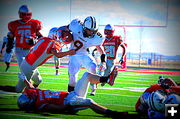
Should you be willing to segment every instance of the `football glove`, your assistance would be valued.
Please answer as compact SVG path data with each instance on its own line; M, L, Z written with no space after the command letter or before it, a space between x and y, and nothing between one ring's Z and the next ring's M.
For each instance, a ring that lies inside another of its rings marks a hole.
M120 64L122 65L124 61L123 57L121 57L121 59L119 61Z
M28 42L29 45L35 45L36 44L36 40L32 38L30 38Z

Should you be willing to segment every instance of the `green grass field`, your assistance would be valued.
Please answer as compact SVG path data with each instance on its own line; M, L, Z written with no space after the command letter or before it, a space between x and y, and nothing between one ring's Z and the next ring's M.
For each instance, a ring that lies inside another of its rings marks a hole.
M98 103L110 109L120 111L128 111L132 114L134 114L136 101L142 93L148 86L152 84L156 84L159 76L161 74L143 73L127 72L121 71L118 75L114 86L110 86L107 84L103 87L101 87L99 83L98 87L97 92L95 96L89 96L90 91L90 88L87 97L92 99ZM103 118L104 119L108 119L108 117L105 117L99 114L97 114L90 109L83 110L78 112L77 115L58 114L44 113L30 113L18 110L17 103L16 105L18 95L20 94L15 93L11 93L0 91L0 111L1 119L8 119L23 119L50 118L54 119L58 118L63 119L99 119ZM60 75L55 75L55 67L42 66L38 68L40 72L42 77L43 77L43 81L39 87L41 89L50 89L56 91L67 91L68 79L67 68L60 68ZM0 67L0 85L11 85L13 86L17 84L18 78L17 74L19 70L17 65L12 65L9 70L8 72L4 72L6 66L1 64ZM180 75L163 75L165 76L173 78L176 82L180 83ZM82 75L86 70L82 68L79 74L79 79Z

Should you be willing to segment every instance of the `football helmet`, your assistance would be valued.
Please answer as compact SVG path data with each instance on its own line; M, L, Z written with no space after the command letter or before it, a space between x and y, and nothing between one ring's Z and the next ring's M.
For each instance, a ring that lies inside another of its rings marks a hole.
M72 42L73 41L73 37L71 32L69 31L67 31L59 29L57 31L57 38L60 42L64 44L68 44Z
M152 92L148 98L148 104L149 108L150 108L155 111L158 111L163 112L165 109L165 101L167 97L166 93L164 93L166 92L162 90L159 90Z
M108 24L105 26L104 33L105 34L107 38L111 38L114 34L114 30L115 32L113 25Z
M161 86L162 87L166 89L172 88L170 87L172 86L177 86L177 85L174 81L173 79L169 78L162 78L158 81Z
M22 110L29 110L33 109L35 104L35 100L34 99L29 97L23 93L23 94L19 96L17 103L19 108Z
M180 104L180 96L176 94L172 94L168 95L168 96L165 102L167 104Z
M21 20L21 21L25 22L29 21L32 17L32 13L30 9L27 5L22 5L19 9L18 14L19 12L19 17Z
M144 92L140 97L140 101L143 106L148 107L148 99L151 93L147 92Z
M97 32L98 31L98 27L95 17L91 16L89 16L85 18L83 25L83 33L84 37L89 37L90 38L94 37L94 36Z
M49 32L48 37L52 39L57 40L57 35L56 30L57 32L58 27L55 27L51 28Z

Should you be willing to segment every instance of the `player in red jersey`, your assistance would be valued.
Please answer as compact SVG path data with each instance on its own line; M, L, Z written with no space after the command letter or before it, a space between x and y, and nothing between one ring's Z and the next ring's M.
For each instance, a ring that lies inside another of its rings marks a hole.
M32 18L32 13L30 9L27 5L21 5L18 12L20 19L13 21L9 22L8 24L8 28L11 35L10 39L13 40L15 39L15 52L17 59L17 60L19 67L24 58L29 52L29 50L33 47L36 42L36 38L37 39L43 36L42 35L40 32L40 31L42 28L41 21L33 19Z
M117 69L114 69L111 74L107 77L103 77L98 75L87 72L84 73L81 79L80 78L76 84L75 89L76 90L69 92L54 92L49 90L31 89L26 89L22 95L18 98L18 105L20 109L29 111L31 110L45 112L61 113L65 111L70 111L70 113L76 112L82 109L90 108L97 113L113 117L117 117L118 118L121 116L126 117L128 113L126 112L121 112L113 111L109 109L98 104L91 99L90 98L86 98L87 93L90 82L93 83L97 84L98 83L103 82L107 83L111 85L111 83L109 79L109 77L113 77L114 81L117 75Z
M116 58L117 52L117 51L120 45L123 49L123 52L119 62L122 64L123 63L126 52L126 47L122 40L122 37L120 36L114 36L114 31L115 31L112 25L108 24L105 27L104 32L105 36L106 36L104 41L102 45L104 48L105 54L106 52L107 59L106 64L106 68L104 72L104 76L106 76L110 74L110 72L114 66L114 62ZM99 74L102 75L103 75L101 69L100 70ZM104 84L101 85L104 86Z
M150 118L165 118L163 111L165 110L164 107L165 104L173 104L180 103L180 86L176 83L170 78L165 78L161 76L158 82L158 84L154 84L152 85L144 91L144 92L140 97L137 102L135 106L136 110L139 114L148 116ZM168 98L172 97L171 98L171 99ZM160 100L162 101L157 101Z
M25 58L20 65L21 75L19 75L19 79L18 83L15 87L13 86L0 86L0 89L5 90L3 91L18 92L16 93L22 92L25 87L27 86L33 88L38 87L38 85L42 82L42 78L38 70L38 66L39 66L45 63L47 60L55 55L55 56L60 58L69 55L73 55L75 54L75 50L74 49L64 52L59 52L60 50L64 45L64 44L62 41L65 41L69 39L67 37L63 35L64 32L59 31L57 36L57 30L56 28L52 28L49 33L49 36L40 38L39 40L34 47L33 47ZM33 85L29 82L31 78L34 82L34 84ZM61 38L61 42L59 39L59 38ZM64 36L63 38L61 37Z

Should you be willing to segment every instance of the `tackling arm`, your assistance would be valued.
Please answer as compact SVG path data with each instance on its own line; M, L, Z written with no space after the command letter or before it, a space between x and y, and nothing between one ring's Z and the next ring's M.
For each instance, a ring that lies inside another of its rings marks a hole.
M64 52L57 52L57 50L55 49L51 49L52 55L53 53L56 57L61 58L68 55L74 55L75 54L75 50L74 49Z
M97 47L96 45L97 50L100 52L101 56L101 63L105 63L106 61L106 56L104 51L102 47L103 46L98 45Z

